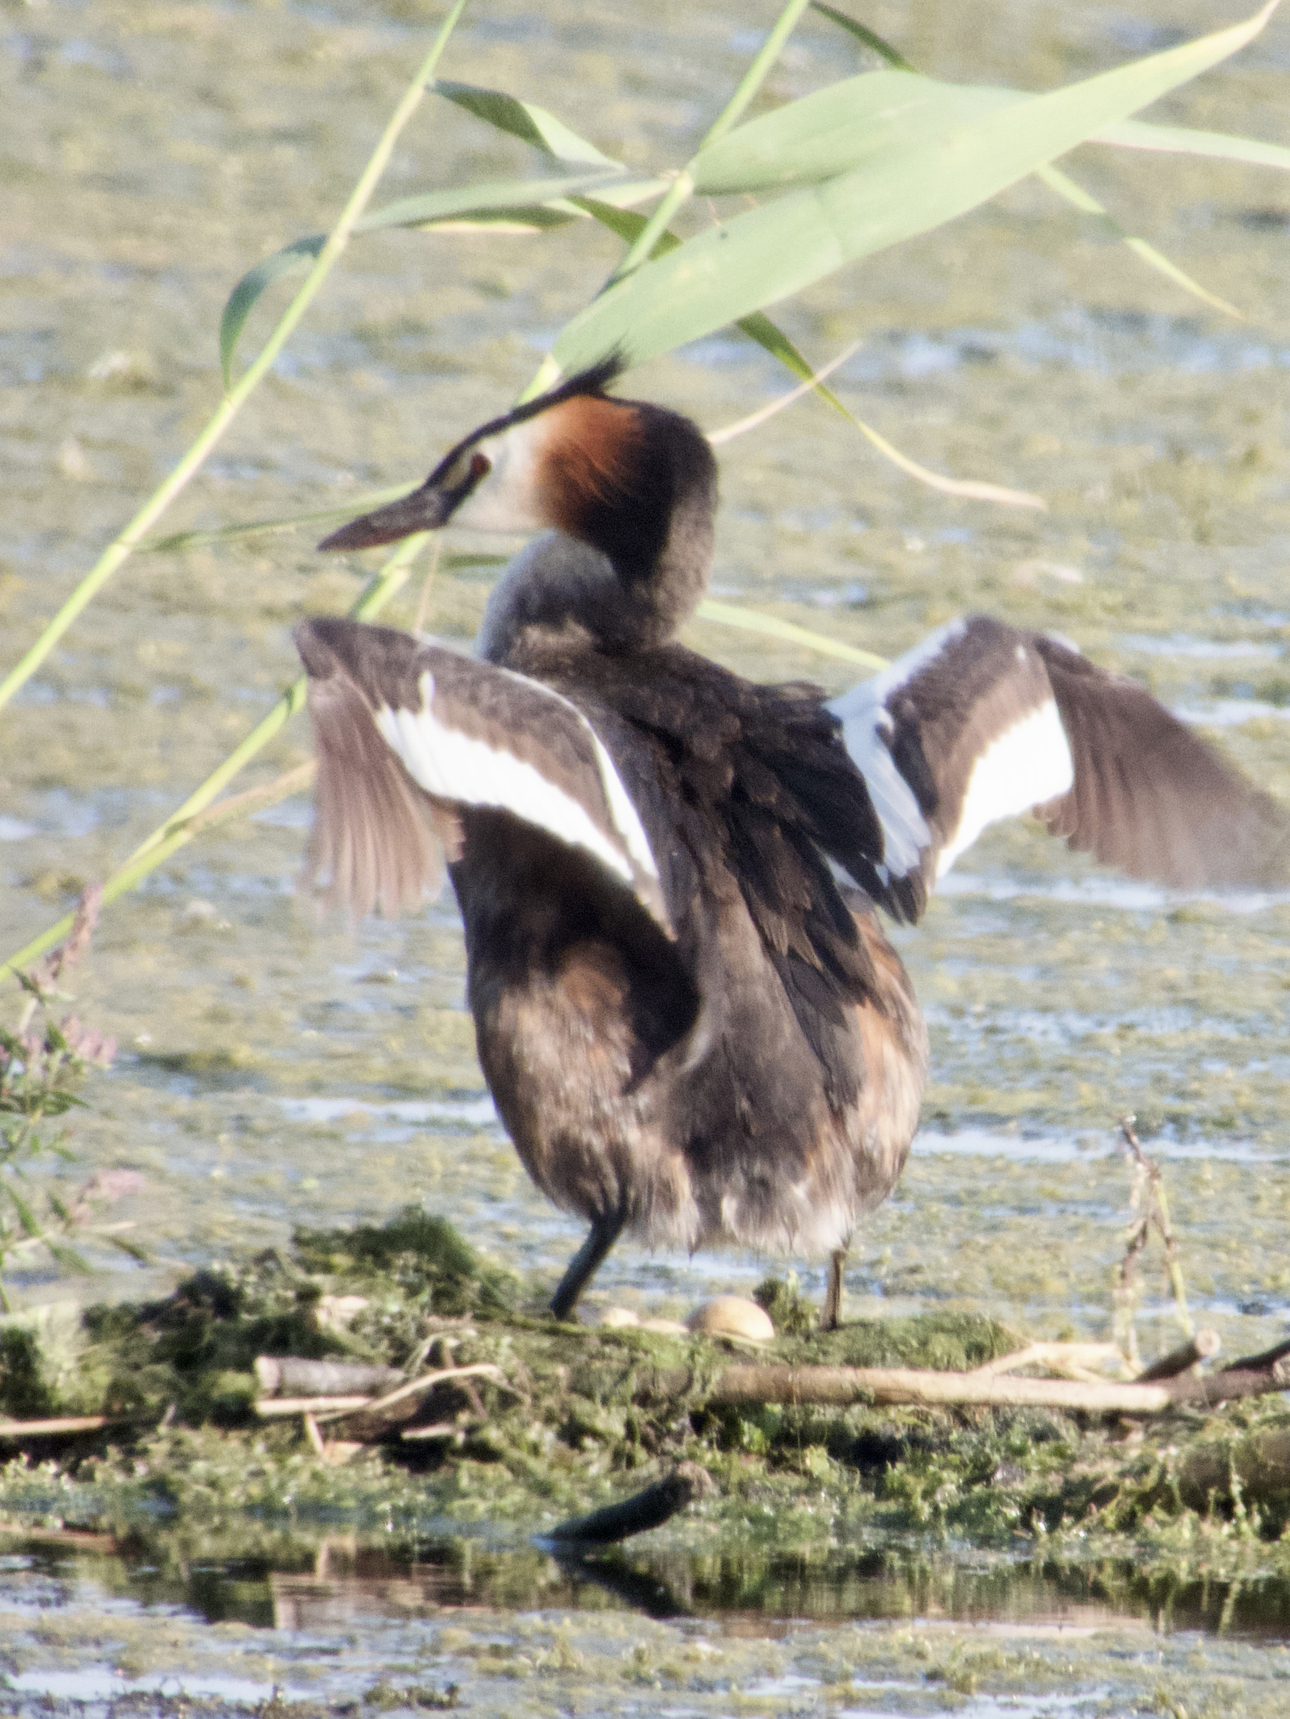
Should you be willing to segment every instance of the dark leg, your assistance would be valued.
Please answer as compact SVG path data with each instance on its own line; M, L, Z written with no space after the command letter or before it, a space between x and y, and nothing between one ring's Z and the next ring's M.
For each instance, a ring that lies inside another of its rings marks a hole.
M595 1219L587 1238L571 1261L550 1303L550 1311L555 1318L563 1320L569 1317L583 1289L603 1261L621 1232L625 1221L622 1215L616 1213Z
M823 1330L836 1330L840 1323L843 1276L847 1250L843 1248L834 1251L830 1257L826 1293L822 1314L821 1324Z

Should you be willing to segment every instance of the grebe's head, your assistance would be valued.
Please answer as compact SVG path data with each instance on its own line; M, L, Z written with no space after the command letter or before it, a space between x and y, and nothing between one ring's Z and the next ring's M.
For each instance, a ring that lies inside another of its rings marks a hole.
M552 528L599 550L628 578L649 574L659 560L677 514L698 511L710 518L715 501L715 465L706 438L686 417L651 403L613 399L605 391L622 366L611 358L470 433L441 460L424 484L397 502L356 519L324 540L321 550L359 550L452 524L511 534Z

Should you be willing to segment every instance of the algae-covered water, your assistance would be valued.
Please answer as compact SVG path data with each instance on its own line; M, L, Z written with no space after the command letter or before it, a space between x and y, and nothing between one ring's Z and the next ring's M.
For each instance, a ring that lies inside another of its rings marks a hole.
M814 360L862 337L838 384L851 405L922 463L1042 494L1043 514L947 500L905 479L824 408L808 402L726 448L715 589L887 655L969 606L1061 632L1201 723L1269 790L1290 801L1290 393L1290 198L1283 175L1088 148L1070 165L1119 218L1245 312L1238 322L1187 298L1031 183L953 226L815 288L781 320ZM995 832L962 860L919 928L896 936L930 1018L933 1064L922 1133L901 1186L858 1244L847 1303L854 1314L980 1313L1037 1336L1106 1336L1131 1187L1114 1124L1128 1110L1164 1170L1193 1309L1235 1356L1281 1337L1288 1305L1290 903L1280 899L1179 900L1097 871L1022 827ZM185 446L219 399L215 327L228 288L255 259L332 219L421 54L431 20L414 4L232 4L43 0L0 10L0 406L5 528L0 549L0 628L7 667ZM147 1186L116 1209L153 1251L147 1268L105 1254L87 1286L33 1268L17 1280L26 1303L158 1295L194 1265L285 1243L293 1225L380 1220L412 1198L450 1215L487 1257L552 1282L578 1234L531 1191L490 1110L462 1005L463 950L450 900L405 925L319 926L292 896L309 809L292 801L195 845L108 912L76 986L78 1013L121 1040L116 1068L92 1079L74 1143L86 1165L141 1171ZM1238 1676L1251 1712L1284 1710L1285 1651L1167 1634L1223 1624L1225 1602L1161 1612L1113 1582L1089 1602L1138 1619L1128 1635L1054 1636L1062 1605L954 1607L939 1587L879 1573L902 1618L1004 1616L999 1631L887 1623L742 1640L732 1623L646 1622L632 1606L584 1620L587 1588L550 1575L460 1587L345 1575L336 1617L308 1598L205 1605L192 1583L155 1593L137 1571L27 1548L2 1577L25 1646L10 1681L56 1665L89 1678L95 1641L115 1643L100 1658L116 1692L212 1655L210 1675L337 1701L380 1681L523 1710L657 1707L663 1688L679 1712L753 1711L1048 1712L1218 1709ZM306 531L131 560L0 721L0 936L14 949L117 863L247 732L295 671L290 624L353 600L364 569L316 555ZM460 432L501 408L612 264L613 243L582 228L552 237L380 234L357 243L250 407L165 524L208 527L320 507L422 474ZM450 49L445 75L530 96L632 165L679 165L746 64L771 8L480 3ZM864 9L917 65L944 76L1046 88L1215 25L1211 5L922 4ZM1276 19L1243 56L1162 105L1160 117L1284 141L1290 26ZM401 142L379 198L536 169L524 150L433 98ZM716 428L782 387L771 361L724 335L641 371L630 384ZM589 1297L674 1315L711 1288L750 1288L766 1263L736 1255L652 1256L620 1247ZM703 623L688 640L748 675L850 683L844 663ZM767 89L775 101L859 68L850 43L819 18L802 25ZM449 638L471 635L488 591L483 575L438 581L429 624ZM1157 1255L1148 1255L1137 1337L1147 1354L1177 1331ZM858 1593L853 1604L808 1605L788 1581L769 1613L889 1616ZM737 1602L689 1565L651 1575L674 1593L698 1582L706 1614ZM260 782L308 755L300 722L246 778ZM107 1700L106 1687L45 1682L7 1700ZM415 584L390 613L411 624Z

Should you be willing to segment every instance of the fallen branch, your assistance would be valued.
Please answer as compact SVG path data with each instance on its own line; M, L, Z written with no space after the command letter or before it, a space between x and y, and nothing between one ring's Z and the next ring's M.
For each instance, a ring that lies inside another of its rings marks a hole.
M315 1435L320 1427L354 1414L364 1413L379 1419L441 1383L485 1376L506 1388L500 1367L490 1363L477 1363L462 1367L439 1369L425 1373L380 1396L361 1394L284 1397L261 1396L254 1404L255 1413L262 1418L284 1418L299 1415L312 1418ZM269 1357L260 1357L255 1364L262 1385L267 1378L278 1379L272 1368L284 1364ZM364 1367L351 1369L369 1374L379 1372L384 1377L402 1377L391 1369ZM340 1363L305 1363L310 1367L332 1367L340 1374L349 1365ZM271 1365L262 1369L261 1362L267 1362Z
M625 1500L581 1517L565 1521L543 1537L561 1544L601 1545L613 1543L658 1526L699 1497L716 1489L711 1476L697 1464L683 1462L669 1475Z
M1221 1350L1221 1335L1216 1331L1207 1327L1196 1333L1194 1337L1165 1354L1138 1374L1134 1382L1141 1384L1173 1378L1190 1371L1202 1360L1213 1358Z
M927 1406L1045 1407L1074 1412L1148 1415L1162 1413L1183 1404L1206 1406L1237 1398L1287 1389L1290 1381L1269 1372L1239 1372L1234 1369L1204 1377L1188 1376L1151 1383L1030 1378L963 1372L833 1366L740 1366L725 1368L706 1390L705 1401L712 1406L749 1406L769 1403L842 1407L864 1404ZM694 1377L687 1369L656 1374L652 1381L641 1380L645 1396L682 1396L694 1388Z
M18 1421L0 1421L0 1439L12 1442L34 1437L57 1436L97 1431L108 1427L131 1424L137 1417L96 1416L60 1417L40 1420Z
M709 1403L728 1405L767 1403L845 1406L861 1403L924 1406L1033 1406L1097 1412L1158 1413L1173 1405L1167 1386L1060 1379L1049 1379L896 1368L741 1366L726 1369L717 1379L708 1397Z

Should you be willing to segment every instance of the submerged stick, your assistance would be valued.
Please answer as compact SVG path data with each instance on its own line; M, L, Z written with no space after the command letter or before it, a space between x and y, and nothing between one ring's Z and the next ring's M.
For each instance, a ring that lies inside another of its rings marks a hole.
M613 1543L659 1526L699 1497L715 1489L711 1476L696 1463L682 1463L669 1475L625 1500L586 1515L563 1522L543 1537L562 1544L601 1545Z

